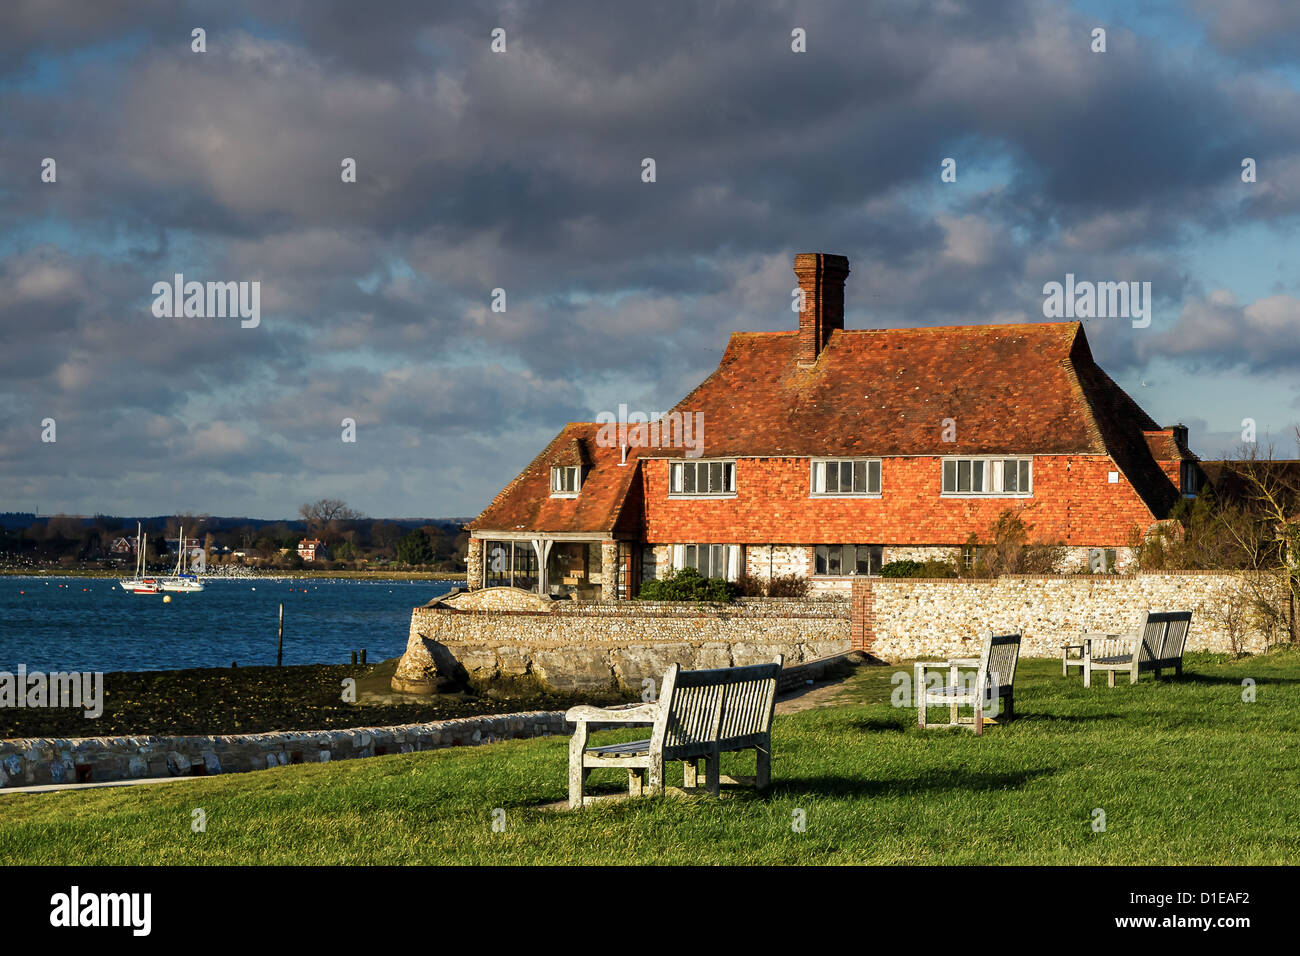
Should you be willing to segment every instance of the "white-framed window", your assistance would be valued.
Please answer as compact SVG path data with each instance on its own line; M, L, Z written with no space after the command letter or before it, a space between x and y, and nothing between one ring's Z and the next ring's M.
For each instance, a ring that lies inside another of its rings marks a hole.
M878 575L883 563L883 545L816 545L814 549L814 576L871 575Z
M811 496L872 496L881 494L881 461L877 459L827 459L811 461Z
M945 458L942 462L942 493L946 495L989 495L1013 497L1027 497L1032 495L1032 459L1028 457L998 457L994 458Z
M732 581L738 580L741 573L741 549L739 545L703 544L673 545L673 570L689 567L695 569L704 577L717 577Z
M725 496L734 495L736 491L736 463L732 461L680 461L670 463L670 496Z
M553 466L551 470L551 497L576 497L580 491L582 479L580 466Z

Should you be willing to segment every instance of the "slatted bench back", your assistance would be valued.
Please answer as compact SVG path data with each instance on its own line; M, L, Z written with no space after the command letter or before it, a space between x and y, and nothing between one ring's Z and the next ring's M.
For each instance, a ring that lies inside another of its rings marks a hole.
M1159 658L1161 650L1164 644L1166 630L1168 626L1167 615L1156 613L1147 613L1140 629L1141 640L1139 652L1139 662L1143 663Z
M981 655L981 665L986 675L985 680L989 696L996 697L1004 690L1012 687L1021 643L1021 634L995 635L990 632L985 637Z
M690 671L681 671L673 664L665 678L663 690L662 727L655 730L662 733L664 759L685 759L712 753L715 749L724 750L756 745L769 737L777 685L783 658L778 657L774 663L741 667Z
M1160 660L1182 659L1193 613L1187 610L1179 612L1165 612L1148 615L1148 623L1157 620L1163 623L1164 628L1158 654Z

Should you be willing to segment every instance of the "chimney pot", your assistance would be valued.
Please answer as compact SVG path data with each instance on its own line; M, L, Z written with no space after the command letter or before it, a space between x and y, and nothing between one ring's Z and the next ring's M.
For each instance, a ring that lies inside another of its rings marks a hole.
M801 366L814 364L835 330L844 330L844 282L850 271L847 257L822 253L802 253L795 256L794 271L803 294L803 310L800 314L796 359Z

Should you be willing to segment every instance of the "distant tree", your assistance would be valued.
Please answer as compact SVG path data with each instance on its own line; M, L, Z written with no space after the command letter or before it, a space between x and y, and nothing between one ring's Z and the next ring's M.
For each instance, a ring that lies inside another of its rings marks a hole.
M365 518L364 514L349 507L340 499L323 498L303 505L299 507L299 515L307 525L309 536L322 540L328 545L337 540L350 524Z
M393 557L396 553L396 547L402 536L401 527L392 523L378 520L372 523L370 531L372 546L378 550L382 556Z
M397 557L399 562L408 565L424 565L432 563L434 559L434 551L427 535L422 529L415 529L400 540L397 546Z

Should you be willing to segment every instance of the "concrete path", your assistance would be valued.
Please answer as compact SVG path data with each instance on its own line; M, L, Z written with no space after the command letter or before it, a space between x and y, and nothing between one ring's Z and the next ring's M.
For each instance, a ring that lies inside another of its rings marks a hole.
M0 790L0 796L17 793L44 793L98 788L132 786L147 784L158 784L203 779L202 776L184 776L161 778L145 778L84 783L45 784L19 787L7 787Z

